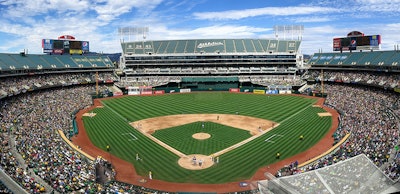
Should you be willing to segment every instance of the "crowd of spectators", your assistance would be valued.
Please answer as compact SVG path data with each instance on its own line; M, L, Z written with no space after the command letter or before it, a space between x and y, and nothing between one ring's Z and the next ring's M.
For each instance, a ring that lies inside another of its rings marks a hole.
M303 80L301 80L300 76L296 75L267 75L257 76L253 75L251 76L239 76L239 80L242 82L250 82L254 84L257 84L265 86L278 86L276 85L283 86L295 86L303 84Z
M290 174L317 169L342 161L360 154L364 154L372 160L374 164L381 168L392 180L397 180L400 176L400 158L395 154L399 139L399 117L398 113L399 109L399 94L381 89L374 88L355 85L348 85L331 83L324 85L324 91L328 94L325 103L333 107L341 113L340 118L340 126L335 133L334 136L339 139L343 138L347 133L351 134L348 140L344 143L334 152L300 169L297 168L289 169ZM321 85L317 85L316 90L320 90Z
M135 86L159 86L167 84L170 82L181 82L182 77L178 76L134 76L130 76L128 77L121 77L121 79L119 83L117 83L120 87Z
M374 72L356 71L352 72L346 71L329 71L325 70L322 76L321 71L311 70L306 73L302 78L309 79L315 79L318 81L323 79L326 81L332 81L350 83L359 83L363 84L379 86L385 88L391 88L400 87L400 74L391 74L384 72Z
M69 134L73 124L71 114L75 111L86 107L92 104L90 92L96 90L94 85L79 84L79 85L68 87L54 87L43 90L37 90L20 94L11 98L4 98L0 100L0 119L2 120L0 138L0 168L3 170L20 185L30 193L52 192L45 189L45 185L39 183L44 181L49 185L50 189L63 193L69 193L75 191L87 193L112 191L116 190L121 191L137 190L144 191L151 191L151 189L144 189L134 186L126 186L124 183L114 182L110 185L104 185L96 183L95 166L98 161L91 161L80 154L63 141L57 131L62 130L65 134ZM60 74L58 78L54 75L36 77L32 80L23 77L18 78L3 78L2 87L6 88L7 84L17 86L34 82L43 83L50 79L54 81L65 79L69 76ZM79 80L87 78L88 74L73 74L70 76ZM17 156L12 151L13 149L17 151L19 155L27 166L26 168L22 165ZM12 144L9 142L16 142Z
M37 89L44 88L60 86L65 86L84 83L92 83L96 82L96 72L88 72L86 73L74 73L52 74L36 74L25 76L15 76L0 78L0 98L8 95L14 95ZM98 78L99 82L107 82L116 81L119 79L111 72L98 72Z

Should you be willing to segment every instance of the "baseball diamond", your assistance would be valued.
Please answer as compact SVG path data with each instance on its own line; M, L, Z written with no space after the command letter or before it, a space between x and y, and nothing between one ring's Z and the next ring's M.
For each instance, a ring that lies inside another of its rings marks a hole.
M198 92L182 94L168 94L156 96L128 96L120 98L103 99L101 103L105 106L95 106L86 110L95 113L95 117L82 117L85 130L93 144L104 151L107 144L114 148L110 151L112 155L130 163L134 168L130 175L126 175L131 183L138 184L136 176L145 177L152 170L153 179L166 183L176 184L183 183L193 183L203 185L212 184L216 185L254 179L258 176L256 172L268 166L270 167L310 148L331 132L333 118L329 116L322 117L318 114L326 112L321 106L312 106L317 103L317 98L313 98L291 95L263 95L240 93L218 92ZM197 165L190 168L178 164L183 157L190 163L190 158L195 154L205 156L204 165L200 169ZM203 140L198 140L191 136L198 133L205 133L210 134L210 138ZM131 141L120 134L130 134L138 138L134 141ZM265 141L275 135L273 144ZM135 160L135 153L139 153L142 160ZM277 151L283 155L278 159L274 158ZM304 135L304 141L297 140L300 135ZM119 172L116 166L118 179ZM152 186L146 181L147 186Z

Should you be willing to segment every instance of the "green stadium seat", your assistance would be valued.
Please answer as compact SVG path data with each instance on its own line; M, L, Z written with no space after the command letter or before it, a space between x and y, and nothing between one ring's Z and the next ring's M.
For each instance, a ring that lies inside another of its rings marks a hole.
M263 49L261 41L259 39L255 39L251 41L253 41L253 44L255 48L256 52L265 52L265 50Z
M256 52L256 49L252 39L243 39L243 41L245 48L246 52Z
M187 40L186 46L185 49L185 53L194 53L196 45L196 41L194 40Z
M175 53L185 53L186 43L188 41L182 40L178 40L177 43L175 50Z
M231 39L227 39L229 40L225 40L225 45L226 53L234 53L236 52L233 40Z
M244 46L244 40L242 39L237 39L239 40L234 40L234 43L236 44L234 44L236 52L238 53L242 53L246 52L246 50Z
M363 52L362 51L363 55L357 62L357 65L376 65L378 64L373 64L372 61L381 55L381 52Z
M375 65L382 66L392 65L392 63L393 61L391 60L397 53L393 51L378 51L381 53L377 58L373 59L371 63Z
M175 53L175 49L177 45L177 41L168 41L167 47L166 49L166 53L171 54Z

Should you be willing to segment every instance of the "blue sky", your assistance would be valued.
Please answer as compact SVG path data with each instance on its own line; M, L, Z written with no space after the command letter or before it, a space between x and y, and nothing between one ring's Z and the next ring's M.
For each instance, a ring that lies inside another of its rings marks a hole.
M332 52L332 38L337 37L344 37L348 32L356 30L369 35L381 34L382 38L382 50L393 50L394 46L400 44L400 0L314 0L310 1L292 0L280 1L262 0L119 0L0 0L0 53L17 53L26 49L31 53L42 54L41 39L55 39L61 35L74 35L76 39L90 41L90 50L94 52L104 52L108 53L121 52L120 39L128 41L129 37L122 37L118 35L118 28L125 27L149 27L149 31L145 40L219 38L275 38L273 26L278 25L304 25L304 31L302 37L301 52L305 54L312 54L319 51ZM130 40L143 40L142 36L131 36ZM283 39L282 34L278 38ZM286 36L287 40L292 37Z

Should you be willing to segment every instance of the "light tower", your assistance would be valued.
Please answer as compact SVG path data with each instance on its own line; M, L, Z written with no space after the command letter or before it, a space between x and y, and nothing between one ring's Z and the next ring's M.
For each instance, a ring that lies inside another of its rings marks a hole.
M135 36L137 41L139 36L142 36L143 40L145 40L149 31L149 27L122 27L118 28L118 33L120 37L121 42L124 42L124 38L127 36L128 37L128 41L131 41L131 36Z
M291 37L291 40L295 40L294 39L296 35L298 40L302 40L302 36L304 31L304 26L302 25L276 25L273 27L274 29L275 38L278 39L283 36L283 40L286 40L286 37L289 36Z

